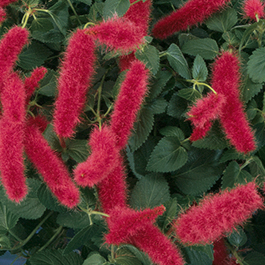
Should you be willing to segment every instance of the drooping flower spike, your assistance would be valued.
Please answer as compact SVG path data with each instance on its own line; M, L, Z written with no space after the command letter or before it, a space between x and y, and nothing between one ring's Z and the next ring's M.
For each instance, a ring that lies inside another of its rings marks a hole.
M26 179L24 175L24 168L23 145L24 137L25 117L26 113L25 108L25 104L26 96L23 82L16 73L10 73L4 81L1 95L2 113L2 117L0 121L0 162L1 180L3 185L10 200L17 202L23 200L27 193Z
M85 105L87 92L91 82L92 77L94 73L94 65L96 57L94 53L95 47L94 41L91 35L86 34L84 30L78 29L71 37L65 54L59 74L60 74L58 81L58 87L59 93L55 103L54 122L54 128L57 135L61 137L68 138L73 136L75 127L76 127L80 120L80 115Z
M67 169L63 162L55 153L48 144L41 132L43 124L38 119L36 123L34 118L29 118L25 130L25 139L24 144L26 153L28 157L42 176L47 185L51 191L58 199L62 204L70 208L74 207L80 202L79 195L79 191L73 182Z
M0 0L0 7L4 7L14 2L19 1L17 0Z
M199 204L200 205L190 207L186 213L181 214L179 218L175 221L176 237L184 244L190 245L203 244L210 244L235 229L237 225L242 225L247 219L251 217L253 212L259 209L264 209L262 198L259 195L256 189L257 188L255 183L252 182L245 185L240 185L230 191L226 190L218 194L206 196Z
M264 2L263 2L259 0L245 0L243 4L243 10L245 14L246 17L256 21L259 19L264 18L265 13L264 12Z
M227 3L231 0L189 0L181 7L177 10L173 12L169 15L163 18L156 23L152 31L152 33L155 38L164 39L181 30L187 30L188 27L201 23L208 18L214 13L226 7Z
M2 7L0 7L0 23L4 21L6 18L6 13Z

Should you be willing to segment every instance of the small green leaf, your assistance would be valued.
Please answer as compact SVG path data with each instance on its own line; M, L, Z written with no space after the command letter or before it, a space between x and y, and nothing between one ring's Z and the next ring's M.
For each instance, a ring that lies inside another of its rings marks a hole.
M180 128L173 126L167 126L163 128L158 132L164 136L175 136L181 141L183 141L185 137L183 132Z
M142 262L138 260L128 248L119 248L116 252L117 258L115 258L115 263L117 263L121 265L142 265Z
M98 253L94 252L90 253L89 255L82 265L101 265L105 264L106 261L107 260Z
M227 237L227 238L230 244L232 244L234 246L239 247L244 245L247 241L247 237L244 231L241 227L237 227L237 229L233 231L234 232Z
M222 163L224 163L228 161L237 159L242 160L244 160L244 155L242 153L238 153L235 149L228 149L230 150L225 150L222 155L222 157L221 157L219 162Z
M135 54L136 58L146 64L146 66L152 73L154 75L156 74L159 68L159 64L160 60L159 55L159 51L153 46L149 45L145 45L143 49L144 50L137 50Z
M190 79L191 77L189 69L187 62L178 46L174 43L170 45L166 52L167 54L167 58L169 62L169 63L174 70L184 78L186 79Z
M153 174L150 174L140 179L135 186L132 192L130 200L130 204L133 208L142 209L149 208L153 208L162 204L170 199L169 187L167 182L164 177Z
M196 100L201 98L201 93L196 90L197 89L191 88L184 88L186 89L182 89L177 92L179 93L177 93L179 97L186 99L188 101L192 101L192 102L196 101Z
M54 70L50 69L48 69L48 71L44 78L40 81L40 87L38 91L39 94L44 95L50 97L54 97L56 93L56 88L57 84L56 77L56 73Z
M244 81L243 92L242 90L243 95L243 99L246 103L250 100L262 90L263 86L263 84L261 83L254 83L248 76L245 82Z
M73 252L66 255L63 255L61 250L51 249L47 249L40 252L37 252L30 257L29 262L30 260L30 265L81 265L83 264L83 260L79 254Z
M198 54L195 58L193 65L192 72L193 79L197 80L198 81L202 81L202 82L206 80L208 75L208 72L206 64L202 57L199 55Z
M247 65L247 71L249 75L253 82L258 83L260 83L265 82L265 47L263 47L255 50L250 57L248 62Z
M196 250L196 247L186 247L184 250L187 254L189 261L188 265L212 265L212 260L205 252L199 251Z
M126 13L130 6L130 1L128 0L106 0L104 5L103 12L103 16L105 20L112 17L116 14L120 17L124 15Z
M220 32L225 32L231 29L237 22L237 12L232 8L230 8L223 11L224 12L214 14L211 18L206 21L205 23L209 29Z
M216 41L212 39L208 38L203 38L205 39L197 39L191 40L185 43L182 48L182 52L191 55L196 56L199 54L202 58L211 60L215 58L219 51L219 48Z
M68 142L66 146L66 153L77 162L80 163L84 161L88 158L89 153L89 149L87 144L87 140L83 140L73 139Z
M161 139L160 141L153 151L151 155L148 163L147 168L148 171L159 172L164 172L162 173L174 171L180 168L187 162L188 156L186 150L182 147L180 142L178 138L176 137L169 136Z
M168 102L163 98L156 98L158 99L154 99L151 103L150 101L147 106L151 111L152 109L153 114L159 114L164 113L168 104Z
M178 92L174 94L173 94L172 98L171 98L169 103L167 112L168 114L169 115L175 118L180 118L184 119L185 118L185 114L187 111L187 105L188 107L187 101L182 98L178 96Z
M0 234L2 235L6 234L6 232L10 231L16 224L19 218L19 216L14 213L10 212L7 206L0 203Z

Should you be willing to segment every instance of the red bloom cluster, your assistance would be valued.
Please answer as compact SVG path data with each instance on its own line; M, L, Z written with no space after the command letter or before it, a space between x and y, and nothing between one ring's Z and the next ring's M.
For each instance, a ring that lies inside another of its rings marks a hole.
M177 237L182 243L190 245L199 244L210 244L214 241L217 240L226 233L232 232L235 227L244 223L247 219L251 217L252 213L258 209L263 209L263 201L257 192L255 183L247 183L249 184L239 186L229 191L227 190L218 194L206 196L200 203L199 205L190 207L186 213L181 214L174 224Z
M0 0L0 23L4 21L6 18L6 13L4 9L2 8L5 7L10 4L17 1L18 0Z
M94 63L96 58L94 52L95 47L93 38L89 35L86 34L84 30L77 30L72 36L69 41L69 44L67 48L60 72L60 76L58 82L58 86L59 94L55 102L54 123L55 132L61 137L71 137L74 133L74 129L79 122L79 117L84 107L86 99L87 89L90 85L91 79L94 73Z
M260 18L264 18L265 13L264 12L264 3L259 0L246 0L243 5L243 10L246 16L247 17L254 20L257 20L257 16L260 20Z
M16 0L0 0L0 7L4 7L12 3L18 1Z
M192 26L202 22L209 17L214 13L225 7L230 0L215 0L217 1L209 0L189 0L180 8L164 18L163 18L156 23L152 31L153 35L157 38L164 39L177 32L181 30L186 30L190 26Z

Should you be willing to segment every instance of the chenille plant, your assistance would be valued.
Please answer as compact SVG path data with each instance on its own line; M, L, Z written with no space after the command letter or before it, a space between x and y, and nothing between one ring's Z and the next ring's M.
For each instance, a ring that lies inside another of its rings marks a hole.
M21 0L0 0L0 256L9 251L28 265L52 264L57 265L153 265L250 265L265 264L265 214L264 210L265 178L265 96L263 88L265 80L265 4L258 0Z

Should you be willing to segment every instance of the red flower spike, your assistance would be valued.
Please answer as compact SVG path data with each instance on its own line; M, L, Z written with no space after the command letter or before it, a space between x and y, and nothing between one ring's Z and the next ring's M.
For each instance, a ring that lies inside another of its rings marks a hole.
M105 21L100 24L90 28L85 31L95 38L102 45L106 45L107 48L120 52L124 54L134 50L144 43L143 37L141 33L142 31L141 27L137 26L132 22L128 19L115 17Z
M79 164L74 171L75 180L77 184L83 186L83 187L87 186L92 187L98 183L113 171L113 170L116 165L119 158L119 151L115 145L115 136L112 132L109 127L105 126L100 129L97 126L90 135L89 145L91 148L92 153L85 162Z
M47 72L47 70L46 68L41 66L33 70L33 71L30 76L25 79L24 83L27 96L27 104L30 99L35 90L35 89L39 87L39 82L43 79Z
M29 126L34 126L42 133L44 132L47 127L49 123L44 116L38 115L39 116L35 116L34 120L33 118L28 120L27 122Z
M253 151L256 147L255 145L253 132L252 132L243 109L243 105L240 99L240 92L239 88L240 80L240 63L238 57L234 54L228 51L226 51L216 60L213 67L213 71L212 86L216 92L224 95L226 99L226 103L222 105L220 116L221 123L225 131L227 137L230 141L233 146L240 152L247 153Z
M101 203L101 206L104 212L108 214L116 207L124 208L128 205L126 205L127 195L127 188L124 171L125 171L123 164L123 158L120 156L117 162L116 166L112 172L111 172L99 183L98 187L98 191L99 199Z
M17 74L13 73L6 78L1 96L1 100L3 112L1 121L0 122L0 167L2 184L6 190L8 197L16 202L23 200L27 193L26 179L24 175L24 165L23 148L25 117L26 114L25 109L25 93L24 86Z
M135 53L133 52L127 55L124 55L119 58L119 67L121 72L126 70L130 68L132 63L132 62L136 60Z
M195 127L190 137L190 140L191 142L199 140L205 137L210 130L212 126L212 122L207 121L207 123L206 121L202 127Z
M113 113L111 119L111 128L117 138L117 147L122 150L126 145L132 128L136 118L137 113L144 99L147 89L148 70L145 69L145 65L137 60L132 63L130 68L126 75L125 79L121 85L120 92L114 105Z
M264 12L264 3L259 0L246 0L243 5L243 10L246 16L247 17L251 19L256 21L257 19L256 15L260 20L260 18L264 18L265 13Z
M93 39L91 36L86 34L84 30L80 30L78 29L72 36L69 41L69 44L65 53L65 57L60 70L60 76L58 80L58 87L59 93L55 103L54 124L55 132L61 137L67 138L73 136L75 128L79 122L79 117L84 107L86 99L87 89L90 85L91 79L94 73L94 63L96 58L94 53L95 47Z
M160 215L162 215L166 208L162 205L153 209L146 209L142 211L136 211L132 209L128 208L124 208L116 207L109 213L110 217L107 219L108 227L110 231L105 237L106 243L118 245L122 243L127 242L129 238L130 238L136 234L145 227L146 223L154 223L156 218Z
M155 38L164 39L181 30L186 30L190 26L196 25L197 23L201 23L208 18L214 13L224 8L230 0L215 0L217 1L209 0L189 0L179 9L173 12L169 15L163 18L156 23L152 31Z
M4 7L12 3L18 1L16 0L0 0L0 7Z
M184 265L185 263L179 251L173 243L163 234L161 232L156 226L148 222L136 235L132 236L129 242L126 242L133 245L148 254L152 261L153 262L160 265Z
M25 131L25 139L24 144L26 153L28 157L37 169L52 192L58 199L62 204L70 208L75 207L79 202L79 190L74 184L63 162L55 153L50 147L47 142L42 135L39 129L39 120L35 126L34 119L31 118L27 124Z
M255 183L252 182L245 185L241 185L229 191L227 190L211 196L207 196L200 202L198 206L191 206L186 213L181 214L174 224L177 238L184 244L192 245L197 244L210 244L221 237L226 233L231 233L234 228L238 225L242 225L246 220L252 216L252 213L258 209L262 209L264 208L262 199L257 192Z
M222 94L218 94L210 93L205 97L196 101L196 105L192 106L190 110L187 114L189 117L189 119L195 127L198 127L203 128L207 122L212 121L213 121L218 118L219 115L223 105L225 102L225 96Z
M3 37L0 43L0 74L1 72L0 79L0 92L1 92L4 80L11 71L14 65L16 60L18 59L18 55L21 51L24 45L27 43L28 39L29 32L24 28L23 28L16 26L12 28L3 36Z
M4 9L0 7L0 23L4 21L6 18L6 13Z

